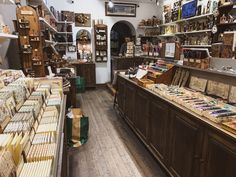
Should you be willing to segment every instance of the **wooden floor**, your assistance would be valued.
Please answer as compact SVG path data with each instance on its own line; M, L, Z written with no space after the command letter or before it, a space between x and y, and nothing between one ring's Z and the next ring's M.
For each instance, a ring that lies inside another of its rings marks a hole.
M113 97L104 89L96 89L98 90L87 91L79 96L80 104L85 115L89 116L90 127L89 134L89 141L78 149L74 149L70 151L70 177L167 177L160 168L157 162L135 135L124 121L123 119L118 116L113 108Z

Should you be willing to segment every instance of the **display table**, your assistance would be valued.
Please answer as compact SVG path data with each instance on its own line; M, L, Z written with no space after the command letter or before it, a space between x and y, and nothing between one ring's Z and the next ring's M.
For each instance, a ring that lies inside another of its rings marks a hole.
M219 124L214 123L207 119L197 115L193 112L182 107L176 103L170 101L145 88L139 86L133 81L127 78L126 76L119 74L117 82L117 106L120 114L140 139L165 169L171 176L186 177L231 177L235 176L236 152L236 135L233 134L221 128Z
M82 63L80 62L71 62L70 64L74 66L75 66L76 70L77 77L78 76L83 77L85 80L85 87L88 88L95 88L96 86L96 68L95 63L91 62Z
M111 63L111 80L113 80L114 75L114 71L119 70L125 70L131 68L129 67L134 67L138 66L147 61L151 61L156 60L161 58L153 57L144 56L136 57L119 57L114 56L113 58L112 56Z

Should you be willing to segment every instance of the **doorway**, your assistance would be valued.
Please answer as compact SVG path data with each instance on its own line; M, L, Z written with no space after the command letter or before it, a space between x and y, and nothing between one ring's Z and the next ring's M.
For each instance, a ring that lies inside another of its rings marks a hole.
M120 51L121 46L125 41L125 37L129 37L133 40L131 41L135 41L136 32L135 29L131 23L127 21L120 21L116 23L115 23L111 29L110 38L111 56L118 56Z

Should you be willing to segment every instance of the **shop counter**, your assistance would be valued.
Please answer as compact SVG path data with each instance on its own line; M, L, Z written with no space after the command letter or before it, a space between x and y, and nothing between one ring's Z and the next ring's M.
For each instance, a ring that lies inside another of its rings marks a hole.
M235 176L236 153L236 135L225 130L220 125L200 116L193 112L167 99L148 89L141 87L124 75L118 74L117 83L117 102L116 107L120 114L135 133L146 146L163 167L171 176L186 177L231 177Z

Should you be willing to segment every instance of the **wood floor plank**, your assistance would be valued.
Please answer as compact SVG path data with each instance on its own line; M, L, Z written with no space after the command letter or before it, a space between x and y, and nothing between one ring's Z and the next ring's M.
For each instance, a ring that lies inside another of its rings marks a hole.
M127 125L122 118L119 117L113 107L113 98L106 89L98 89L96 90L87 91L84 93L77 96L79 100L84 114L89 117L89 139L86 144L77 149L74 149L69 152L70 158L70 177L167 177L160 168L159 165L153 157L135 135Z

